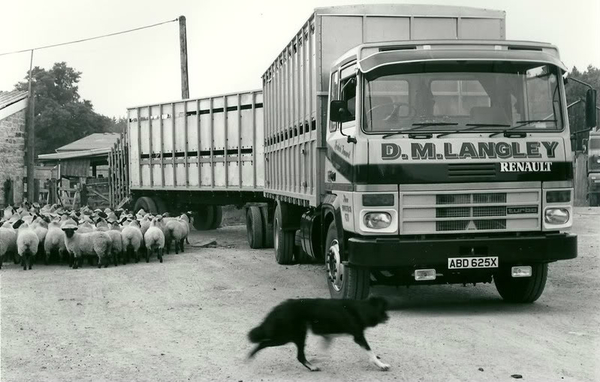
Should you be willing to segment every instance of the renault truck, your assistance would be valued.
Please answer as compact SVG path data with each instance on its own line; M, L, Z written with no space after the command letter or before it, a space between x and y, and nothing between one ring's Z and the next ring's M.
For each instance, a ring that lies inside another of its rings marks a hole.
M373 285L473 284L494 282L502 299L512 302L535 302L544 291L550 262L577 258L577 236L567 232L573 223L573 165L564 81L566 70L556 47L548 43L506 40L505 12L478 8L395 4L391 5L358 5L317 8L263 73L261 90L134 107L129 109L128 139L130 191L138 209L196 211L196 228L216 227L221 205L232 204L245 207L248 238L251 248L274 247L275 260L280 264L311 260L325 264L324 276L332 298L364 299Z

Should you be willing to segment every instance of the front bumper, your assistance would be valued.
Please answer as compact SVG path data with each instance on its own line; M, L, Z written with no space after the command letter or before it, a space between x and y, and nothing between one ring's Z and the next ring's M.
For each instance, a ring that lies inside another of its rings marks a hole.
M577 257L577 235L556 233L536 236L475 238L469 239L404 240L400 238L383 238L351 237L348 242L348 265L375 268L405 267L440 268L447 268L448 258L457 257L482 256L498 256L500 265L517 264L544 263L575 258Z

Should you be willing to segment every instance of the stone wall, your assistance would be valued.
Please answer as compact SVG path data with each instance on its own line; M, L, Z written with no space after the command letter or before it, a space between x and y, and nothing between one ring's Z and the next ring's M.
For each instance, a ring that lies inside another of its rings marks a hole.
M6 205L5 196L7 190L4 189L7 179L12 180L12 194L14 203L19 205L23 200L23 178L25 166L25 152L26 124L25 119L26 108L0 120L0 206L4 207Z

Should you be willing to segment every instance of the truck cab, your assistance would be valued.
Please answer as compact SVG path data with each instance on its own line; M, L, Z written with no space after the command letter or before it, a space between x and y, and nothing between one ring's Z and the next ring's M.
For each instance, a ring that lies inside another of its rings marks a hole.
M421 40L358 45L342 56L331 67L325 170L325 187L331 196L324 214L325 259L332 296L360 298L368 292L368 285L383 284L395 285L494 282L504 300L519 302L533 302L543 293L549 262L577 257L577 236L564 233L573 223L573 173L570 137L563 77L566 70L554 46L543 43L499 40Z

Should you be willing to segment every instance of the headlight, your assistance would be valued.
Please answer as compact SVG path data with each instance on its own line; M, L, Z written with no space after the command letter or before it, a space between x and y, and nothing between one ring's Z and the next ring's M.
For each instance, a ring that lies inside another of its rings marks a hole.
M569 190L563 190L559 191L548 191L546 194L546 202L549 203L563 203L570 202L571 198L571 191Z
M363 220L366 227L372 229L384 229L390 226L392 219L390 214L386 212L369 212L364 215Z
M599 158L595 161L598 163L600 163L600 158Z
M569 220L569 210L562 208L548 208L545 212L545 222L549 224L553 224L558 225L567 223Z

